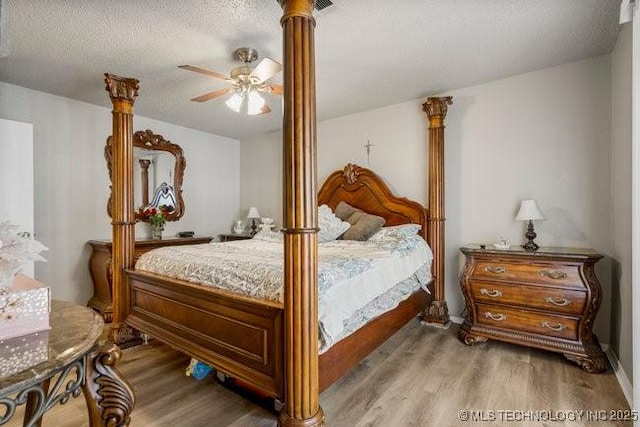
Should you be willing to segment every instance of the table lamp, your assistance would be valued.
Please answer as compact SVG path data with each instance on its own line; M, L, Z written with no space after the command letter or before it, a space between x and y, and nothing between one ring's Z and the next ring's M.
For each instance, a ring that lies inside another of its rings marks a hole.
M525 236L529 241L522 247L527 251L536 251L539 247L534 241L537 235L534 230L533 220L545 220L546 216L542 212L536 200L523 200L520 205L520 209L516 217L516 220L525 221L529 221Z
M249 219L252 221L251 232L253 236L256 232L257 225L256 224L256 219L261 217L256 207L250 207L247 217Z

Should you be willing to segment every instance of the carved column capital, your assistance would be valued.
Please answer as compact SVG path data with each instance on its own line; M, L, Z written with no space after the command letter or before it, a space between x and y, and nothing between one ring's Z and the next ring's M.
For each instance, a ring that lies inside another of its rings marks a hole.
M108 93L114 106L117 101L124 101L132 105L138 95L139 85L139 80L132 78L127 78L108 73L105 73L105 88Z
M447 106L452 104L452 99L451 95L446 97L429 97L423 105L423 111L425 111L429 119L430 128L440 127L444 127L444 120L446 116L448 107Z
M283 15L281 19L281 23L292 17L297 16L304 17L314 22L315 23L312 13L315 6L316 0L278 0L283 10Z

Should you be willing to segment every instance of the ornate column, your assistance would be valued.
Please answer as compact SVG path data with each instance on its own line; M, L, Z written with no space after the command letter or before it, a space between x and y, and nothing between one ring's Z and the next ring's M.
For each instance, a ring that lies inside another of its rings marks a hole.
M299 426L310 427L323 425L324 415L319 403L317 284L318 265L317 254L317 193L315 79L314 62L314 35L315 21L312 15L315 0L279 0L283 10L281 22L283 30L284 82L284 116L283 131L284 169L284 216L285 228L284 251L284 293L285 297L284 316L285 355L284 362L284 405L279 418L279 426Z
M106 89L109 93L113 105L112 116L113 123L112 136L113 149L112 190L113 195L111 208L113 237L112 258L112 283L113 319L109 334L109 340L118 344L125 342L131 334L131 330L123 323L128 314L130 296L128 282L123 270L128 268L132 268L134 264L134 234L135 228L133 182L133 115L132 111L135 98L138 94L138 80L130 78L125 78L106 73L105 77Z
M147 206L149 203L149 180L148 171L151 161L148 159L139 159L139 164L141 168L141 173L142 181L141 185L142 199L142 206Z
M429 169L428 200L429 204L428 225L428 242L434 254L432 273L434 281L432 300L424 317L425 322L443 324L449 323L449 316L447 304L445 300L444 266L445 250L445 215L444 182L445 178L444 159L444 121L447 111L447 106L452 104L452 97L429 97L423 105L423 109L427 114L429 121Z

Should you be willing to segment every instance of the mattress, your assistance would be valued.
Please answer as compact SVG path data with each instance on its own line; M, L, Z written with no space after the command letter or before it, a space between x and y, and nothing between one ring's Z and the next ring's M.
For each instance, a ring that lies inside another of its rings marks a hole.
M425 241L417 235L405 239L371 242L339 240L318 244L318 303L320 352L324 351L368 321L393 308L422 286L426 290L431 278L432 253ZM136 269L210 286L258 299L283 303L283 241L274 232L275 237L258 237L248 240L185 246L172 246L155 249L142 255L136 265Z

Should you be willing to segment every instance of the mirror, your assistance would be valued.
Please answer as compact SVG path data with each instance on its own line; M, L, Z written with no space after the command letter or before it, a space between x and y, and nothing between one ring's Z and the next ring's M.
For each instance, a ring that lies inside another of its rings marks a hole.
M183 176L186 163L181 147L166 140L161 135L155 134L150 130L135 132L133 137L134 155L134 207L136 211L136 219L138 219L137 209L144 206L152 205L158 207L164 206L167 212L166 216L168 221L175 221L181 218L184 212L184 203L182 197L182 188ZM108 137L105 149L105 154L111 182L113 182L112 171L112 137ZM111 194L107 206L108 213L111 217L112 196Z

